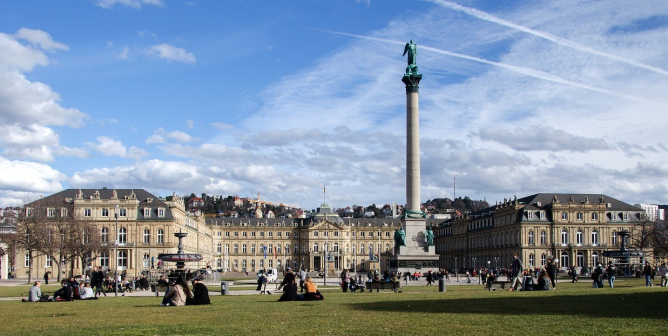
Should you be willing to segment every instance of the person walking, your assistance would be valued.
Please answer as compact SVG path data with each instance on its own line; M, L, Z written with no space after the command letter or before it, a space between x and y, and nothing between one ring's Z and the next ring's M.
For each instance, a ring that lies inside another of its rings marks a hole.
M431 286L434 279L433 278L433 274L431 270L429 270L426 276L427 282L427 286Z
M522 284L522 280L520 276L522 272L523 268L523 266L521 260L519 259L517 254L513 254L513 260L511 264L511 273L512 281L511 286L512 290L519 290Z
M106 293L103 287L104 275L102 271L101 271L99 267L95 267L93 273L92 271L91 282L92 285L95 289L95 297L98 297L100 292L106 297Z
M572 283L577 282L578 282L577 275L577 271L575 266L573 266L570 270L569 272L572 278Z
M617 271L617 269L615 265L614 265L612 261L609 261L608 267L606 269L606 274L608 278L608 281L610 288L614 288L614 283Z
M557 268L556 264L552 258L548 258L548 261L545 268L548 276L550 279L552 285L552 289L556 289L556 276Z
M344 269L344 270L341 275L341 281L342 291L347 293L350 282L350 277L347 269Z
M50 271L46 271L48 272L45 272L44 277L45 285L48 285L49 284L49 280L51 272Z
M641 273L645 276L646 286L647 287L653 287L653 283L651 282L651 278L653 271L652 267L649 262L646 262L644 267L643 269L643 273Z
M302 267L299 272L300 284L301 293L304 293L305 287L305 281L307 276L304 268Z

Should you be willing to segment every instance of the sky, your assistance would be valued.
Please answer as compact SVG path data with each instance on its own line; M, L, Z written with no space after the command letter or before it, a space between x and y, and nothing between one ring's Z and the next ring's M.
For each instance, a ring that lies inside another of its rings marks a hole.
M365 0L260 1L92 0L50 1L0 1L0 206L12 206L68 188L141 188L160 196L198 194L251 197L312 209L324 201L323 186L327 186L326 202L335 208L353 205L405 203L406 95L402 78L406 65L404 46L411 38L419 46L417 63L423 76L420 87L421 200L464 195L493 203L536 193L605 194L629 203L668 204L668 1L627 1Z

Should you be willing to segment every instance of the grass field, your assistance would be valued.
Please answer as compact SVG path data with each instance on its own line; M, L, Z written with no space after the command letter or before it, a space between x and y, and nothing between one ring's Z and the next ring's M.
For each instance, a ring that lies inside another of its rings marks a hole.
M0 335L49 335L53 334L116 335L212 335L283 335L294 334L317 335L476 335L568 334L573 335L668 335L668 288L646 288L640 280L618 281L616 288L592 289L589 282L559 284L557 291L533 292L486 291L480 286L449 286L446 293L438 293L438 287L404 287L402 293L341 293L335 290L323 290L325 300L316 302L276 302L278 295L212 296L212 304L208 306L159 307L160 298L139 297L105 298L95 301L58 302L54 303L24 303L16 301L0 301ZM1 287L0 296L8 296L18 287Z

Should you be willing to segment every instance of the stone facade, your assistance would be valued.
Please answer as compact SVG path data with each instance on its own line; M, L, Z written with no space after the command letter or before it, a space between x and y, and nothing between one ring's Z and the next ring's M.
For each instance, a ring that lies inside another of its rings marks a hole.
M517 253L526 268L545 265L547 257L554 256L560 268L571 267L591 267L598 262L604 262L602 255L605 250L618 250L620 241L617 237L617 232L624 230L633 232L635 224L644 217L644 210L604 195L564 194L537 194L518 199L508 199L495 206L451 219L440 223L436 240L437 252L440 256L439 265L443 268L477 268L490 267L509 268L513 253Z

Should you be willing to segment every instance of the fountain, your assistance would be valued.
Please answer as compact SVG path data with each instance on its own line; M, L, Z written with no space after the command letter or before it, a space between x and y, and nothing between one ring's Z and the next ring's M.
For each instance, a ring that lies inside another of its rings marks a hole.
M603 254L605 257L618 259L618 267L621 272L627 276L632 274L633 268L629 263L631 258L640 258L645 257L646 253L642 251L629 250L627 247L627 237L631 234L627 231L621 231L617 233L617 234L620 239L620 251L604 251Z
M178 237L179 241L178 246L178 250L176 254L170 253L162 253L158 255L158 260L164 262L176 262L176 271L170 273L169 278L174 278L179 275L185 275L184 269L185 267L185 263L188 262L200 261L203 259L201 254L193 253L184 253L183 248L182 239L188 235L188 233L180 232L174 234L175 237Z

